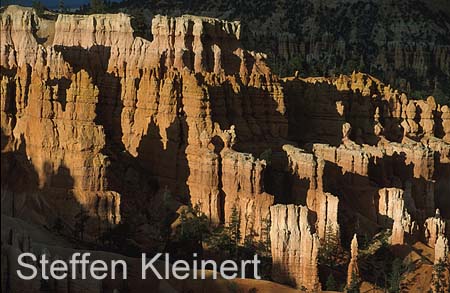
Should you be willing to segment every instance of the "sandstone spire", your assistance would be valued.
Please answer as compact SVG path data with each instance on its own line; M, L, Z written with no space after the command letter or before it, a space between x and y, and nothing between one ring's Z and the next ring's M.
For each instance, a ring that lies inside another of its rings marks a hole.
M358 245L357 236L355 233L354 235L351 242L351 257L350 262L348 266L347 279L347 286L355 282L360 282L358 281L359 277L358 256Z
M436 242L439 237L445 235L446 227L446 223L444 219L440 217L440 213L438 208L436 211L436 215L427 219L426 220L424 226L424 230L425 235L424 235L428 245L431 247L435 247Z
M311 291L320 290L321 286L318 277L317 259L318 253L319 240L316 234L312 233L310 225L308 223L308 207L292 205L282 205L278 204L271 207L271 226L270 233L272 257L273 261L272 276L275 281L291 283L298 288L304 287Z
M441 235L439 235L436 241L435 246L435 260L434 262L435 264L441 261L446 262L450 261L449 256L449 249L448 240L445 236Z

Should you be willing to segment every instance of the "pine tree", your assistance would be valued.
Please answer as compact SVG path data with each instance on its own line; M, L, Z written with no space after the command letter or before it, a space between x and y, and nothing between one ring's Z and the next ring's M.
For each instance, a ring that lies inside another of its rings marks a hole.
M90 13L94 14L99 13L104 13L105 11L105 4L103 0L91 0L90 7Z
M195 205L194 207L189 206L189 207L181 212L180 217L180 224L177 228L176 240L180 243L184 243L186 245L191 245L195 246L194 249L201 249L206 235L209 235L209 230L208 219L206 215L202 212L199 205Z
M400 285L402 278L403 269L402 260L398 258L397 258L393 261L392 265L392 269L390 274L389 275L389 286L388 291L393 293L400 292Z
M356 273L357 272L352 272L351 281L347 288L346 292L351 293L358 293L360 292L359 287L360 289L360 281Z
M45 8L44 7L41 1L35 0L32 1L32 6L38 16L42 16L44 13Z
M65 7L64 0L58 0L58 7L60 12L64 12L65 11Z
M446 266L445 262L441 260L433 266L433 278L432 283L434 291L432 292L440 293L444 293L448 285L446 275L445 277Z
M74 227L75 230L74 231L76 236L80 237L81 240L85 239L84 238L85 227L87 222L89 218L88 212L82 207L80 207L80 210L75 216L76 221Z
M343 251L340 245L340 242L337 231L334 229L332 224L327 225L324 238L321 243L319 254L319 263L323 265L333 268L339 265L339 261L343 258Z
M265 219L262 221L261 238L261 247L264 253L270 253L271 248L270 235L270 230L271 220L269 219Z
M232 210L228 227L228 232L230 236L232 243L233 247L232 249L235 255L236 260L237 260L238 246L241 239L240 228L240 218L239 213L235 205Z
M333 274L330 273L326 281L326 282L325 286L327 291L333 291L337 290L337 284L334 278Z
M231 213L228 225L228 230L231 238L234 243L239 243L240 239L241 239L240 230L240 220L239 213L235 205L232 209L232 213Z

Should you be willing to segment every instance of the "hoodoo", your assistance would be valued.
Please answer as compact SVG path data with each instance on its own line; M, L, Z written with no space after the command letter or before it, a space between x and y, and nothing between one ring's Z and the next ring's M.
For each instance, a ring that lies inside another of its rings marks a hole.
M448 261L450 205L450 109L431 96L424 100L413 99L371 75L357 72L329 77L281 77L271 71L266 54L248 50L242 44L241 23L191 15L173 16L153 15L151 22L151 40L136 36L131 17L126 14L39 14L31 8L9 6L0 13L1 172L2 210L2 292L39 292L40 279L24 284L14 273L16 255L22 252L46 253L54 258L68 259L75 248L98 249L93 256L109 260L120 253L129 265L130 280L108 280L70 283L66 280L54 280L47 284L51 289L64 288L71 292L106 292L110 289L147 287L185 289L195 285L150 279L140 283L136 257L142 251L159 252L163 249L180 250L171 246L171 225L197 217L206 221L208 231L229 230L235 258L240 257L240 247L264 246L271 266L266 277L276 282L311 291L326 290L326 277L333 274L342 286L356 278L366 285L379 283L370 274L372 260L380 253L390 253L385 259L400 257L399 249L416 257L420 248L424 259L433 255L432 261L418 262L416 270L431 272L431 262ZM186 242L206 255L213 245L202 238ZM409 290L432 285L429 277L424 285L411 281L403 286ZM194 210L191 214L178 212L184 208ZM423 70L414 56L414 68ZM398 50L397 55L406 55L410 51Z

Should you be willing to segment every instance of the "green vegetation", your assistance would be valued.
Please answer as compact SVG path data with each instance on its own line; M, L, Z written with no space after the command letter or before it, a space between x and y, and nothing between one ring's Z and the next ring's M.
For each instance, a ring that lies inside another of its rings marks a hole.
M79 211L75 216L75 220L74 231L75 237L77 237L82 240L84 240L84 235L86 224L89 218L88 212L81 206Z
M199 204L193 207L189 206L181 212L180 217L180 223L177 227L175 233L175 237L171 240L182 244L186 247L190 247L192 249L187 249L193 252L202 253L203 244L205 236L209 234L209 222L207 216L201 212Z
M450 76L444 61L439 63L441 51L431 48L447 48L450 41L449 35L445 28L449 21L445 13L436 10L425 1L349 1L334 5L324 1L275 1L267 0L245 1L202 1L196 0L176 1L126 0L118 5L132 12L141 13L146 7L153 13L171 14L174 10L181 13L198 14L232 20L240 20L242 24L242 41L247 49L267 53L268 62L274 72L282 76L293 76L296 70L303 76L331 76L359 71L371 74L388 84L411 95L413 91L424 91L424 96L434 95L437 101L442 104L450 104ZM402 52L399 57L396 52Z
M388 277L388 283L389 285L388 292L400 292L400 284L403 278L403 274L405 271L403 264L401 259L397 258L393 261L391 271Z
M259 274L264 278L270 278L271 268L271 261L269 231L270 221L265 221L261 237L261 240L255 241L257 235L253 232L247 234L242 242L243 235L240 229L241 218L238 210L235 206L231 212L227 224L212 228L209 225L209 221L198 205L193 207L188 207L181 212L178 225L169 241L168 246L175 257L181 259L191 259L193 252L202 257L205 249L219 261L227 259L232 259L238 262L245 259L252 259L256 253L261 261ZM247 267L247 275L251 276L253 267ZM177 249L183 246L183 249Z
M360 251L360 267L361 275L365 277L365 280L373 284L377 287L388 292L394 293L399 292L404 292L404 290L401 286L402 281L404 278L405 274L413 269L413 265L409 260L396 257L391 250L392 248L387 240L389 234L387 230L378 234L367 247L365 251Z
M433 277L432 284L434 288L433 292L440 293L444 293L448 287L449 286L448 281L446 275L445 276L447 266L445 262L442 260L433 266Z
M334 278L333 274L330 273L328 276L328 277L325 284L325 289L328 291L334 291L338 289L336 281Z
M37 0L33 0L32 2L32 6L34 10L35 10L37 15L41 17L44 14L45 8L41 1Z
M265 160L267 165L271 165L272 161L272 149L269 148L267 149L261 153L260 158L260 159Z
M133 16L132 23L136 35L151 40L150 15L159 14L198 14L232 20L240 19L242 26L242 41L246 49L267 53L268 57L267 61L274 72L281 76L293 76L297 70L301 76L333 76L359 71L371 74L385 82L415 98L423 99L432 94L438 103L450 105L450 75L442 65L433 61L439 59L431 48L448 45L449 41L448 33L434 28L448 23L444 13L435 12L428 4L416 2L414 6L401 4L407 0L397 2L375 2L357 1L340 5L336 7L325 2L283 1L258 0L254 1L207 1L192 0L180 1L126 0L118 3L102 0L91 0L90 4L80 7L79 13L116 13L123 10ZM385 45L381 42L415 43L417 47L407 48L418 54L416 58L402 58L410 63L400 67L396 65L394 48ZM39 13L43 13L43 7L39 0L34 0L33 5ZM414 62L418 58L424 58L423 69ZM408 31L398 27L398 23L408 23ZM59 0L59 10L64 11L64 0Z
M106 231L102 234L99 240L102 248L119 253L130 256L136 257L140 255L141 251L139 247L135 242L131 240L136 234L136 226L126 223L119 223Z
M346 289L346 292L351 293L359 293L360 291L360 287L361 281L358 276L357 276L355 272L352 272L351 279L350 285L349 283Z
M65 8L64 0L58 0L58 8L60 12L65 12L66 9Z
M104 13L106 12L106 5L104 0L91 0L90 5L89 13L93 14Z
M326 229L325 236L324 238L320 240L320 245L318 255L318 262L321 281L328 290L337 290L345 286L345 280L338 274L336 279L332 272L342 271L346 271L348 266L349 254L343 249L337 232L332 225L328 225Z
M341 246L340 241L337 234L332 225L328 225L326 229L325 237L321 242L318 255L318 261L319 265L323 265L328 267L334 269L341 265L347 261L348 256Z

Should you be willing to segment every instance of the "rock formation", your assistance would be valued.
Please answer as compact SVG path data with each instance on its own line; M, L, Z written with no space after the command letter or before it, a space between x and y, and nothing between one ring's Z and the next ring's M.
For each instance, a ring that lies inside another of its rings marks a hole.
M449 248L448 241L446 237L442 235L439 235L436 241L435 246L435 260L434 262L435 264L441 261L445 262L444 263L450 259L448 259L449 255Z
M431 247L435 247L436 242L440 235L441 236L447 235L446 234L446 223L440 216L439 209L438 209L435 216L427 219L424 226L426 243Z
M42 20L31 10L11 6L2 15L2 91L5 118L3 130L12 152L23 148L28 162L24 168L36 169L38 178L37 187L47 192L51 188L66 188L68 195L44 199L50 210L62 205L58 200L74 199L72 215L80 211L77 205L99 217L98 221L115 224L120 221L120 195L136 193L141 195L127 197L126 207L132 208L146 197L151 196L156 186L166 186L185 200L189 194L193 202L202 202L202 209L214 223L222 222L229 216L231 207L236 204L242 209L243 218L249 218L246 229L260 230L262 224L258 219L266 219L272 201L261 186L263 163L256 161L256 165L249 156L231 151L220 152L222 131L231 127L227 116L219 117L228 106L210 99L211 95L220 95L223 100L239 100L245 92L256 100L272 95L260 87L266 87L268 68L262 63L263 56L246 51L238 47L239 25L208 18L185 16L179 18L155 17L152 24L153 42L134 37L129 16L123 14L80 16L60 14L53 24L53 30L41 26ZM258 127L269 124L273 133L278 132L270 117L258 116L250 123L242 120L238 127L264 134L266 130ZM138 185L142 171L148 172L157 182L147 182L145 188L136 190L113 179L123 177ZM35 30L41 35L49 34L44 44L32 34ZM118 159L128 161L123 167L114 166ZM259 88L250 92L242 83ZM226 195L236 200L220 202ZM239 73L239 79L229 75L230 71ZM254 207L254 215L247 215L250 206ZM243 180L237 183L233 176L237 176ZM21 214L20 205L16 205L17 213ZM139 205L145 210L149 205ZM203 43L204 38L212 43ZM199 155L206 152L208 156Z
M412 241L421 240L442 250L442 236L449 237L444 224L450 217L450 143L449 107L438 104L432 96L426 100L413 100L370 75L357 73L326 78L279 77L271 72L264 54L243 49L239 23L186 15L178 17L154 16L151 23L152 41L136 36L130 18L127 14L78 15L50 14L40 18L32 9L10 6L1 12L0 25L0 66L2 175L2 214L48 227L62 222L66 235L92 244L122 222L135 228L131 237L134 244L142 250L156 250L164 244L161 235L166 221L180 205L197 204L213 226L227 224L234 209L238 211L242 238L258 241L265 230L270 229L273 264L273 279L313 290L321 289L317 259L319 239L323 240L328 232L334 233L343 248L349 247L355 233L369 237L387 229L392 229L391 244L409 245ZM168 209L166 202L168 195L176 204ZM437 208L440 212L440 218L434 216Z
M385 227L392 228L391 244L405 244L405 237L413 238L417 232L418 227L415 222L411 222L411 216L407 209L408 205L412 210L411 206L415 204L411 199L406 196L402 189L395 188L384 188L379 191L378 222L381 225Z
M355 234L352 240L351 245L351 257L350 262L348 266L347 279L347 287L361 277L359 276L358 257L358 243L357 239L356 234Z
M435 246L435 256L434 260L433 273L432 277L433 277L431 289L435 292L444 292L450 290L450 285L448 281L450 277L450 273L449 264L450 264L448 239L441 234L437 239Z
M425 98L434 92L440 96L440 101L449 101L450 94L447 85L449 81L450 66L448 61L450 40L447 33L450 11L447 1L417 1L412 3L408 0L401 0L394 2L378 1L360 2L341 0L337 6L334 2L318 2L303 0L262 0L251 2L226 3L222 1L207 0L186 5L182 3L163 2L151 3L134 0L121 6L131 12L137 7L139 12L145 14L168 13L184 13L208 15L224 19L238 19L242 21L242 39L246 47L268 53L273 69L282 76L291 76L298 70L301 76L334 75L344 72L349 74L356 68L380 77L401 90L407 92L417 98Z
M270 232L272 256L273 260L272 276L274 280L284 283L289 283L299 288L304 287L309 290L316 291L320 290L320 283L318 278L317 261L319 242L318 235L312 233L311 228L308 222L308 207L292 205L275 205L270 207L272 224Z

